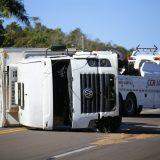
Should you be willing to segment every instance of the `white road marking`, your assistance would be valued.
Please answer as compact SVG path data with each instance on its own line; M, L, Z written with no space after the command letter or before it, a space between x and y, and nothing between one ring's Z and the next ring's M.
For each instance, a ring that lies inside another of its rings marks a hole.
M50 157L49 160L54 159L60 158L63 157L77 153L84 151L89 150L96 147L95 145L91 146L90 146L82 148L68 152L54 156Z
M160 129L160 126L148 125L144 125L141 127L146 128L153 128Z
M121 142L125 143L128 143L130 141L127 140L125 140Z

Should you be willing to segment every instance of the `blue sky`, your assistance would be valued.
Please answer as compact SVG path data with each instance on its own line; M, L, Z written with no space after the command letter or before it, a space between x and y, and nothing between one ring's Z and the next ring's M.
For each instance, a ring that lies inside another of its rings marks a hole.
M94 39L98 38L105 42L110 42L125 46L125 47L129 48L137 46L140 42L143 46L148 47L153 46L154 43L160 48L160 0L24 0L24 3L29 16L38 16L43 24L50 28L60 27L63 31L67 33L77 27L81 28L84 33L90 38Z

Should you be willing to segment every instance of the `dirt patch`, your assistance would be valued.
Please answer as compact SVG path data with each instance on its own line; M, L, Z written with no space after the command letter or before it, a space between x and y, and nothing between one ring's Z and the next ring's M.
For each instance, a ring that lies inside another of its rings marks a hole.
M99 138L95 141L90 144L100 146L112 144L122 143L133 139L144 139L151 138L155 137L160 136L160 135L152 134L126 134L124 133L118 134L114 133L116 134L107 134Z

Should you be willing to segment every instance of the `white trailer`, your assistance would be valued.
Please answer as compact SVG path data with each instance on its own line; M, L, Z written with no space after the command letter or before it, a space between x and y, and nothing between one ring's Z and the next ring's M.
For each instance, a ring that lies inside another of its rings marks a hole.
M160 65L154 62L144 62L140 70L140 76L120 75L118 76L119 84L119 96L120 110L123 115L131 116L136 115L140 113L142 109L148 108L153 109L160 108L160 76L159 78L160 72Z
M17 73L16 64L24 59L28 59L31 57L41 57L45 55L47 48L0 48L0 127L9 126L13 125L11 126L19 125L18 112L18 107L15 103L15 89L14 85L17 80ZM48 51L48 55L53 55L58 53L60 52L54 52Z
M18 116L18 106L16 105L15 104L14 89L15 83L17 80L17 71L15 67L15 65L16 63L24 58L24 49L12 48L1 48L0 51L0 127L2 127L12 125L19 125Z
M12 126L19 125L18 114L18 107L15 103L15 99L14 90L15 92L14 84L17 80L17 70L15 66L16 66L17 62L30 57L41 56L45 54L46 48L0 48L0 127L8 126Z
M19 120L22 125L33 128L39 128L47 130L50 130L58 128L97 128L101 131L113 131L117 129L121 122L121 118L119 115L118 83L117 70L117 55L110 52L77 52L74 56L61 55L45 58L32 58L19 62L17 66L18 75L16 97L16 101L19 107Z

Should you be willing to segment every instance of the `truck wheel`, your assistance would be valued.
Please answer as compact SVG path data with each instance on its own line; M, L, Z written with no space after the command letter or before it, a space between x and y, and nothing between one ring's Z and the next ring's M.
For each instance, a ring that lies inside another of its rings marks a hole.
M99 132L103 133L110 132L114 132L118 130L121 124L122 118L121 116L118 116L114 117L105 117L104 119L104 117L99 120L97 124L97 128L99 131Z
M118 130L120 126L122 121L122 117L121 116L117 116L115 117L103 117L99 120L97 124L97 128L99 131L99 132L103 133L110 132L114 132Z
M104 117L100 118L102 119L99 119L96 123L98 131L102 133L106 133L107 131L105 123L106 122Z
M118 130L120 126L122 121L122 117L121 116L117 116L115 117L109 117L108 122L106 128L107 132L114 132Z
M132 116L136 115L137 111L137 102L136 97L132 95L128 95L126 99L124 108L125 112L124 110L126 116Z

